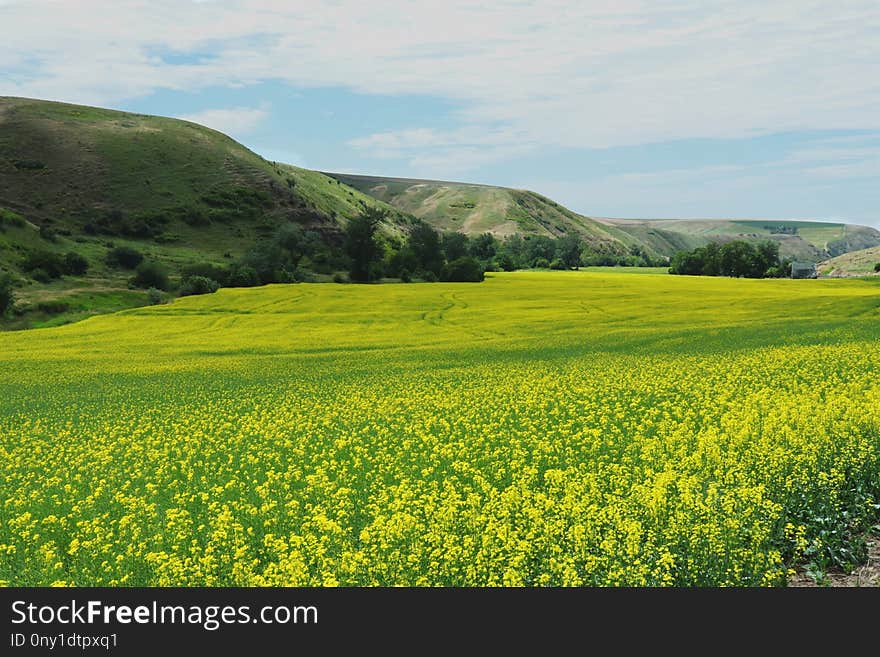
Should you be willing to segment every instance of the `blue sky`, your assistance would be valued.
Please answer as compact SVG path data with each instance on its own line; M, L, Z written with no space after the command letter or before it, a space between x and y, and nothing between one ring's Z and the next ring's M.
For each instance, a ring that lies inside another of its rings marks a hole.
M469 181L533 189L587 215L615 217L727 217L841 220L880 227L880 6L876 1L740 0L617 1L511 0L478 4L456 0L296 2L276 0L80 0L76 2L0 0L0 94L75 102L195 120L230 134L267 158L322 170Z

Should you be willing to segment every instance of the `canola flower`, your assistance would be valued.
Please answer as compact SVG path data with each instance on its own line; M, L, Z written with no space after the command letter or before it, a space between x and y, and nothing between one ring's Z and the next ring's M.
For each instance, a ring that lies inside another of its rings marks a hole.
M0 335L0 580L8 585L357 586L762 586L783 584L793 562L807 559L827 564L856 558L852 538L876 520L880 489L880 287L865 281L748 281L587 272L493 274L485 283L365 286L305 284L228 291L98 318L62 328Z

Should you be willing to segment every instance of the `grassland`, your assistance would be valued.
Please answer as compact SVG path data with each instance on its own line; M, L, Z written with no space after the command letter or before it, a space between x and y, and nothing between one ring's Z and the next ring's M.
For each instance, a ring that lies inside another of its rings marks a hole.
M93 318L67 327L0 334L0 579L7 584L174 585L782 585L795 563L811 563L816 570L859 560L880 499L880 287L868 280L731 280L592 271L492 273L484 284L284 285L238 289Z
M839 277L862 276L876 276L875 266L880 262L880 247L873 247L843 254L819 263L818 268L820 274L830 276Z

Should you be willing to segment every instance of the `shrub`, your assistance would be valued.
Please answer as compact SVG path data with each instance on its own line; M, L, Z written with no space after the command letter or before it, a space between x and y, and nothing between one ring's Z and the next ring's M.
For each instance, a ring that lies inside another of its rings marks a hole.
M41 268L37 268L29 272L32 279L40 283L49 283L55 278Z
M412 281L412 277L410 273L407 269L403 269L400 273L400 278L401 282L405 283L409 283Z
M0 316L7 314L12 308L15 302L14 287L14 279L10 274L4 273L0 273Z
M545 269L550 267L550 262L546 258L540 257L534 260L533 265L534 268Z
M54 301L44 301L40 302L36 305L36 309L41 312L51 315L59 314L69 310L69 304L65 302L56 300Z
M874 265L874 272L880 272L880 262L879 262Z
M162 290L168 290L170 286L170 282L166 270L158 263L154 261L144 261L137 267L135 276L131 279L130 283L135 287L142 288L148 288L153 287Z
M49 279L59 278L65 273L65 265L64 258L58 254L47 251L32 251L26 255L22 263L22 269L36 279L35 273L39 270Z
M144 256L140 252L135 249L130 247L121 246L114 248L107 253L106 260L107 264L114 267L119 267L127 269L135 269L143 262Z
M227 268L209 263L195 263L184 267L181 272L182 280L185 281L193 277L198 276L214 280L222 286L227 283L229 273Z
M560 258L555 258L550 264L550 269L555 270L563 270L567 268L565 264Z
M83 275L88 271L89 265L88 260L80 254L75 252L68 252L64 257L64 273L70 275Z
M162 292L158 289L154 287L150 287L147 292L148 300L150 305L157 305L163 303L163 296Z
M444 266L442 280L452 282L480 282L484 280L484 272L477 258L466 256L457 259Z
M47 241L52 242L57 242L57 235L56 231L52 228L46 225L42 225L39 230L39 234L41 238Z
M425 271L420 273L420 277L426 282L432 283L437 282L438 278L436 274L432 271Z
M337 274L334 274L333 279L332 279L334 283L340 283L338 284L346 283L348 282L347 277L343 274L339 273L335 273Z
M179 296L184 296L208 294L215 292L220 288L220 284L216 281L210 278L196 275L190 277L184 282L179 291Z
M231 266L228 272L226 284L230 287L249 287L258 286L262 283L256 270L251 266L239 263L236 263Z

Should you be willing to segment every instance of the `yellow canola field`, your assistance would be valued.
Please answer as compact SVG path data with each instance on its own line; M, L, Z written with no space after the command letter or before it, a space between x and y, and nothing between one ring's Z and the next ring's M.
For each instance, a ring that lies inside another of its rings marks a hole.
M782 584L794 563L811 563L818 568L857 562L880 503L880 287L867 280L737 280L594 272L492 273L483 284L340 285L304 284L225 290L52 329L0 334L0 581L6 585L217 586L437 585L750 586Z

